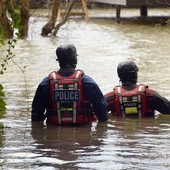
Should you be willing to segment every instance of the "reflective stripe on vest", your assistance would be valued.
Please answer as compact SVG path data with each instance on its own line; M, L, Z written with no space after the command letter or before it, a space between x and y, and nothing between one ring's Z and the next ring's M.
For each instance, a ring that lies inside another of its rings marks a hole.
M138 116L141 117L142 113L142 103L141 94L143 90L144 92L144 86L143 85L139 85L138 90Z

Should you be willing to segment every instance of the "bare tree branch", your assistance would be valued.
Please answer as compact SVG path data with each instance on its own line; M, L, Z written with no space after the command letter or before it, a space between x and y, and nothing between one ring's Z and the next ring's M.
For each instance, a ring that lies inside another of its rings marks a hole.
M52 12L51 19L43 26L41 34L42 36L46 36L53 31L53 30L55 26L56 21L58 16L58 13L60 5L60 0L54 0L53 3Z
M73 0L70 4L68 9L65 14L61 22L56 25L54 30L53 34L55 37L60 27L66 23L68 19L72 9L74 6L76 2L76 0Z

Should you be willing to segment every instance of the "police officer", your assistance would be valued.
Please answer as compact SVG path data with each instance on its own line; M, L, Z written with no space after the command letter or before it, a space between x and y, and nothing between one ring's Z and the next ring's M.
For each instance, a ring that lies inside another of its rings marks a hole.
M117 68L118 77L120 78L121 85L114 87L113 91L110 92L104 95L105 98L108 104L108 110L109 112L110 110L113 115L122 117L123 116L136 116L145 117L154 116L156 110L163 114L170 114L170 102L159 94L153 90L148 87L147 85L141 84L137 84L138 72L138 68L136 64L132 61L124 61L119 64Z
M107 103L104 98L102 93L95 81L90 77L84 74L85 73L81 70L76 69L77 61L77 54L75 46L71 44L66 45L62 45L56 49L57 61L59 62L60 70L50 73L48 77L44 78L37 88L32 104L32 112L31 117L32 121L44 121L47 117L47 123L57 125L74 124L72 125L82 124L86 124L96 119L97 118L99 122L103 122L108 119L107 114Z

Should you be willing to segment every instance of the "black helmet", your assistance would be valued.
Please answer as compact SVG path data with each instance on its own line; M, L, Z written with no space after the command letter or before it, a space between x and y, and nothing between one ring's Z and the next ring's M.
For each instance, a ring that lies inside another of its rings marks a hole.
M123 83L127 82L136 83L137 81L137 76L138 68L136 64L134 63L136 62L130 61L126 61L119 63L119 64L117 68L117 70L118 76Z
M77 54L75 46L71 44L67 45L63 45L59 46L56 50L57 60L62 68L65 67L63 68L70 67L74 67L75 69L77 62Z

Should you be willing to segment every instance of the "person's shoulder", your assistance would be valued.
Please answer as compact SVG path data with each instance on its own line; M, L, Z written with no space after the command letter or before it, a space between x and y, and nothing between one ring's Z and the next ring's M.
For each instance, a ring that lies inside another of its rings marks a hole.
M149 87L150 86L145 84L141 84L138 86L143 86L145 89L145 93L151 94L155 93L155 90L154 90Z
M93 79L93 78L85 74L83 74L82 79L83 83L87 83L96 84L96 83Z
M83 83L96 83L91 76L88 75L83 72L83 76L82 77Z
M44 77L40 84L40 85L44 86L42 85L49 85L49 77L45 77L45 79Z
M106 92L108 93L104 94L104 98L109 99L109 98L113 98L115 94L114 91L109 91L111 92Z

